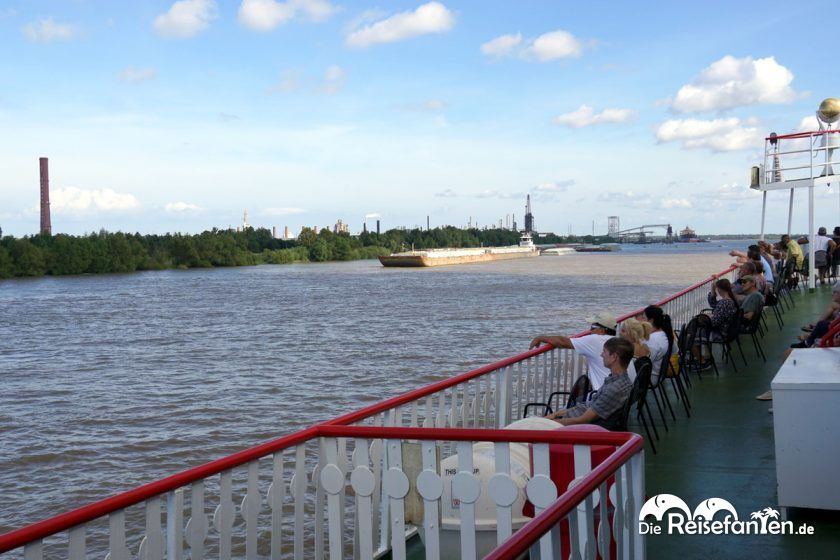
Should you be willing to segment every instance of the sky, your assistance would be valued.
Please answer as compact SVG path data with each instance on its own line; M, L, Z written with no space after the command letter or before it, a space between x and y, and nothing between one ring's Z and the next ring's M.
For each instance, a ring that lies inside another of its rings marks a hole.
M619 216L622 228L668 223L704 234L758 232L762 195L748 188L750 167L763 162L766 135L816 128L814 113L822 99L840 95L835 52L820 41L820 23L836 6L827 2L540 2L464 1L200 0L115 2L87 0L0 0L0 226L5 234L26 236L39 230L39 157L49 157L53 233L79 234L101 230L148 233L197 232L240 225L247 209L250 225L297 231L304 226L332 226L340 218L354 233L380 219L383 229L424 225L488 226L515 219L522 227L526 195L531 194L536 230L565 234L605 233L608 216ZM840 225L840 186L815 188L817 225ZM787 228L788 192L768 194L767 231L780 232ZM807 195L803 189L795 194L793 231L807 230Z

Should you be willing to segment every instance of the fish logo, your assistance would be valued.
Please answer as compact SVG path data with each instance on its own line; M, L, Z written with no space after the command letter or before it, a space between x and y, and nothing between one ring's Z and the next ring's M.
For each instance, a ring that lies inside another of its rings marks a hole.
M738 520L738 515L733 505L725 499L715 497L707 499L700 503L694 511L693 516L694 521L700 518L708 520L712 520L717 513L721 511L727 512L724 518L731 514L732 520Z
M641 521L652 515L658 521L662 521L665 512L674 508L681 510L685 515L686 520L692 519L692 515L691 511L685 502L680 498L674 495L668 494L659 494L647 500L641 509L639 519Z

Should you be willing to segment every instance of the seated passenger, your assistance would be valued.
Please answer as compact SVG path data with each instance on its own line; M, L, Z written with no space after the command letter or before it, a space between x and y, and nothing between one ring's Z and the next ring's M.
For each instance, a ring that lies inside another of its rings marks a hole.
M611 430L619 428L623 420L621 416L632 391L633 384L627 374L627 370L633 357L633 345L627 340L616 337L611 337L603 345L601 356L603 366L609 370L610 374L604 381L600 389L588 403L579 403L572 408L560 410L547 416L547 418L556 419L561 425L590 424L596 424Z
M644 309L644 315L645 321L651 325L651 332L646 343L650 351L650 358L652 362L652 370L651 381L654 386L656 385L660 374L663 358L671 348L671 355L677 351L676 345L674 343L674 335L670 317L659 307L654 305L650 305Z
M633 359L650 356L650 350L647 344L652 328L650 324L645 322L641 322L633 318L629 318L622 322L620 326L620 337L633 343L634 351ZM635 381L635 368L633 368L627 373L630 381Z
M824 286L826 279L826 274L829 270L831 259L831 254L836 250L836 245L834 241L826 235L827 231L825 227L820 227L815 237L814 254L814 259L818 274L820 284Z
M725 334L728 330L731 321L735 316L739 308L729 280L724 278L715 281L714 288L709 294L708 301L712 307L711 322L713 329L710 340L717 341L723 340Z
M766 292L766 283L761 275L757 274L757 269L754 263L750 261L746 261L739 267L738 276L739 279L748 275L753 277L758 291L763 294ZM743 285L737 282L732 288L738 303L742 301L745 296L743 293Z
M793 348L807 348L813 346L821 337L827 333L832 322L840 317L840 282L832 288L832 299L825 311L821 314L816 323L806 325L803 329L811 332L807 336L803 336L801 341L790 346Z
M609 368L604 365L601 356L605 342L616 335L617 322L614 316L606 312L599 312L593 317L587 319L590 324L590 334L585 336L573 338L560 335L539 335L531 341L530 348L536 347L543 343L549 344L557 348L573 349L587 359L589 370L588 374L593 390L599 391L605 380L610 374Z
M743 320L745 324L750 323L756 315L760 315L764 305L764 296L758 291L754 276L748 275L740 278L738 281L742 288L743 298L740 303L740 306L743 311Z

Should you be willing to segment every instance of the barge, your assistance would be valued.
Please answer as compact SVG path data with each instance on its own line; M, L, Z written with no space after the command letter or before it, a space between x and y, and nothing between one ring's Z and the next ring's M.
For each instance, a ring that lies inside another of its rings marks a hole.
M538 249L534 244L530 233L526 232L522 235L519 245L500 247L458 248L450 248L415 250L378 257L384 267L429 267L449 265L478 263L538 256L540 254Z

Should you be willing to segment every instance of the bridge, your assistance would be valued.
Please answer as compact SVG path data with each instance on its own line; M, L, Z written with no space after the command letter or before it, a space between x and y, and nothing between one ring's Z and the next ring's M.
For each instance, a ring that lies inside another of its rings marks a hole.
M649 228L662 228L666 230L663 238L668 240L673 238L673 231L670 224L648 224L640 226L626 229L618 231L610 232L610 236L615 238L622 242L633 242L642 243L648 240L648 237L653 235L655 231L650 231Z

